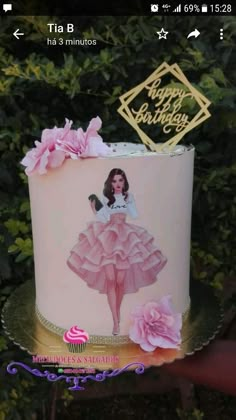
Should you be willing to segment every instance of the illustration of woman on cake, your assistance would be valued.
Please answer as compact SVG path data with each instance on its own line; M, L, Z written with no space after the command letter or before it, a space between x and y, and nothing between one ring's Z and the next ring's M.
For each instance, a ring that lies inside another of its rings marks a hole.
M118 335L120 331L120 311L122 300L125 294L137 292L139 288L151 285L157 280L157 275L162 269L167 261L159 249L155 246L153 237L144 228L126 222L127 215L134 219L138 216L133 195L129 191L129 184L125 173L122 169L114 168L110 172L104 186L102 202L93 194L89 196L90 204L93 212L96 216L96 221L89 223L87 230L80 233L78 242L73 248L67 262L68 266L87 283L89 287L97 290L101 293L106 294L113 319L113 335Z

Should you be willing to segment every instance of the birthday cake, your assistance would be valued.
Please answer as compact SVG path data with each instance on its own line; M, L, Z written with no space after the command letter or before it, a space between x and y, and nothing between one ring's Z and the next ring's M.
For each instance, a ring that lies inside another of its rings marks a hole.
M170 299L173 313L184 314L189 308L190 235L194 153L193 147L177 146L170 151L149 152L144 145L123 142L109 145L104 143L98 133L102 121L97 117L92 120L86 132L81 129L71 130L71 122L67 121L65 127L43 130L41 142L35 142L35 148L28 152L22 162L27 167L26 172L29 176L29 182L34 250L36 297L36 314L43 325L61 336L73 326L77 326L89 334L89 342L102 343L127 343L132 337L132 321L141 324L140 310L145 318L145 308L149 308L148 316L161 316L156 306L165 299L165 325L170 328L174 321L170 311Z

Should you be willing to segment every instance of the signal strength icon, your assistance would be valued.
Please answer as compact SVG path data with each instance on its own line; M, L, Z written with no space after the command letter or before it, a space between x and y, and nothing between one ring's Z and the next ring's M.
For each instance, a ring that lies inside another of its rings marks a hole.
M173 12L180 13L181 11L181 4L179 4L173 11Z

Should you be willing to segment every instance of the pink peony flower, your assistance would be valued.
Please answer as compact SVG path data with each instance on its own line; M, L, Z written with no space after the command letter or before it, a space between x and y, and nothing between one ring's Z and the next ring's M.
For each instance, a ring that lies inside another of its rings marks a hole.
M35 141L35 147L29 151L21 162L26 167L25 171L27 175L31 175L36 172L40 174L45 174L49 168L55 168L61 166L65 159L68 158L77 159L81 157L90 157L105 156L110 153L110 148L105 144L97 132L101 127L101 118L97 117L92 119L85 133L80 127L78 130L71 130L72 121L67 120L64 128L55 127L52 129L44 129L42 133L41 142Z
M42 133L41 142L35 140L35 148L31 149L26 155L21 162L26 167L25 171L27 175L31 175L36 172L40 174L45 174L49 168L55 168L61 166L65 158L65 153L56 149L56 143L58 140L62 140L69 134L72 122L67 119L64 128L59 128L55 127L52 129L44 129Z
M97 117L92 119L85 133L80 127L77 131L71 130L68 136L58 141L55 149L63 151L67 154L66 155L73 159L77 159L81 157L90 157L105 156L110 153L110 149L103 141L101 137L97 132L101 127L102 123L101 118Z
M143 305L136 308L131 314L133 321L131 328L130 326L129 336L132 341L140 345L143 350L150 352L156 349L156 347L165 348L179 348L181 341L182 315L179 313L174 313L172 306L171 296L167 295L158 301L150 301Z

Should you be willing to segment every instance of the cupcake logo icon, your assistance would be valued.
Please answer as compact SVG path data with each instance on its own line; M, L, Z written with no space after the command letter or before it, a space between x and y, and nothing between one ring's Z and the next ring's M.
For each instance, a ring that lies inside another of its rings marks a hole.
M89 339L89 334L85 331L77 326L72 326L69 330L65 331L64 335L63 336L63 340L67 345L69 352L74 353L80 353L84 351L86 347L87 342Z

